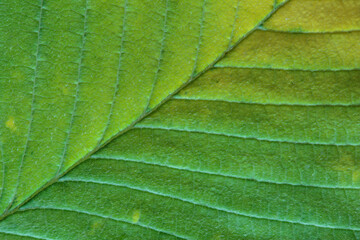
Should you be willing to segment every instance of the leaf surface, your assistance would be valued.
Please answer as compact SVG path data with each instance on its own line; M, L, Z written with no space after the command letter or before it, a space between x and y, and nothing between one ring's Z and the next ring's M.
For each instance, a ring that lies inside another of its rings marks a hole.
M167 44L159 38L160 47L148 46L150 52L156 48L159 54L151 76L156 79L137 116L125 123L122 115L116 118L119 135L89 158L0 222L0 230L5 238L16 237L34 239L217 239L360 239L360 202L359 198L360 178L359 151L360 51L357 14L350 11L360 5L355 0L342 4L338 1L301 1L291 0L262 25L261 20L272 11L272 1L268 10L252 2L229 3L227 8L222 4L209 1L200 6L200 12L227 17L224 9L232 9L237 12L253 10L254 15L245 20L235 13L229 26L230 35L223 34L227 26L222 19L215 25L214 17L207 19L207 14L199 14L200 24L196 35L201 44L195 45L195 55L176 56L175 51L161 50ZM247 28L240 27L239 39L247 32L253 32L237 44L235 38L239 28L234 22L252 23L251 17L262 15ZM9 118L6 123L8 129L16 127L16 119ZM139 117L152 111L159 103L163 105L138 122ZM329 12L333 17L330 22L321 15ZM132 95L134 102L140 101L142 96ZM123 100L130 114L132 105ZM340 17L349 12L350 21ZM285 1L275 1L275 6L281 6ZM94 136L90 134L81 137L90 140ZM166 27L167 18L164 14L162 24ZM318 22L312 25L311 18L312 14ZM143 35L147 40L158 35ZM178 34L169 43L177 43ZM183 58L183 65L173 65ZM140 65L134 65L135 76ZM123 133L121 127L132 130ZM232 50L223 57L219 58L227 50ZM145 86L133 85L143 90ZM206 23L213 27L207 30ZM189 64L189 58L196 64Z
M0 210L6 214L32 196L43 187L54 181L79 162L85 159L116 135L121 134L183 85L193 79L212 64L227 51L242 37L263 21L275 8L273 1L245 1L229 0L221 2L206 0L177 2L169 0L149 1L136 0L110 1L75 0L55 1L50 0L14 1L2 1L1 16L3 22L0 27L1 35L1 111L2 176L2 192L0 204Z

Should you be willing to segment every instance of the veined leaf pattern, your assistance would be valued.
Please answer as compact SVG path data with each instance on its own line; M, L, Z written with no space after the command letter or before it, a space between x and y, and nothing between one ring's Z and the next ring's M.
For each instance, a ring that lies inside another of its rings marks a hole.
M232 1L219 2L207 0L183 2L167 0L157 1L67 1L57 2L45 0L27 6L4 3L3 18L11 18L10 25L0 25L5 34L1 38L3 68L1 72L3 124L2 135L3 184L1 203L6 217L0 223L0 231L5 239L157 239L360 239L359 188L360 180L359 153L360 45L360 3L354 0ZM30 17L37 20L19 27L17 20ZM18 31L6 31L12 23ZM20 45L13 40L15 34L19 34Z

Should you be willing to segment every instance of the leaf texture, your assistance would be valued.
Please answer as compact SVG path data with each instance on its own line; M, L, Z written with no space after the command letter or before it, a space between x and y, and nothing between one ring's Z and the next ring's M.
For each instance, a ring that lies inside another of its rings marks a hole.
M339 0L319 0L321 1L313 0L292 0L273 17L263 25L264 28L277 31L302 32L323 32L344 32L359 31L360 21L360 2L356 0L349 0L345 1Z
M192 80L233 46L242 37L263 21L275 8L273 1L244 1L230 0L219 2L210 0L188 1L181 2L169 0L150 1L136 0L109 1L77 0L53 1L54 0L8 1L1 2L1 59L1 113L2 178L3 189L0 204L1 211L6 213L21 204L44 186L54 181L113 137L130 127L185 83Z
M129 59L118 65L133 67L117 73L139 81L114 84L131 96L132 100L120 98L121 106L133 114L131 101L140 102L145 98L143 105L135 105L140 108L137 115L120 115L127 111L112 110L114 123L83 116L91 124L117 126L112 134L100 130L101 142L118 132L122 133L95 153L81 145L100 137L90 131L88 135L77 134L80 139L68 137L67 144L74 147L73 161L81 159L79 149L92 154L88 159L0 222L0 231L5 239L360 239L360 188L359 135L360 72L359 13L356 12L358 1L314 0L228 2L228 4L207 1L178 5L177 12L168 7L176 2L158 1L166 5L154 3L154 9L164 14L149 17L157 26L144 30L161 32L144 34L144 50L130 43L136 40L121 40L120 44L128 44ZM187 13L198 24L197 33L192 35L196 44L189 46L176 34L189 31L178 27L180 30L169 30L172 17L178 16L181 5L185 15L179 14L183 22ZM98 94L101 84L112 78L101 74L110 74L109 64L101 61L88 65L99 69L99 84L96 90L98 101L109 96L104 89L104 95ZM7 131L18 131L17 119L13 115L6 115ZM104 105L83 107L84 112L98 109L94 115L104 117ZM77 69L85 63L85 53L96 53L101 40L93 45L94 50L83 50L84 60L78 60ZM286 4L263 24L261 22L276 7ZM158 50L153 66L145 58ZM136 84L145 84L143 79L153 79L148 88ZM78 127L87 132L80 115ZM142 60L154 68L140 68ZM96 82L96 76L89 73L89 82ZM9 157L3 140L3 156ZM236 45L237 40L249 32L251 33ZM151 20L144 16L144 22L137 22L138 26ZM138 122L136 120L145 113L151 113ZM251 12L246 20L241 12ZM199 11L189 13L189 6ZM219 58L224 52L232 50L223 57ZM226 10L234 12L230 18ZM108 33L116 28L109 26ZM142 4L135 4L137 11ZM103 50L110 45L103 43ZM179 48L179 43L188 47ZM122 129L131 129L123 134ZM5 197L8 191L4 184ZM136 94L130 92L136 88Z

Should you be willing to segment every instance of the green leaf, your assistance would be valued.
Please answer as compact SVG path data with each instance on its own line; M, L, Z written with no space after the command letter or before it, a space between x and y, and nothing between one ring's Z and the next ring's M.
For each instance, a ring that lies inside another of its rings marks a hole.
M241 1L229 0L221 3L203 0L182 2L166 0L150 1L137 0L111 1L72 0L58 1L46 0L25 2L11 0L3 2L1 10L2 22L1 28L2 36L1 73L2 121L3 183L3 192L0 204L0 210L5 213L23 203L41 188L53 182L75 165L86 158L114 137L127 129L185 84L191 81L226 52L241 38L275 10L272 1Z
M134 1L41 1L25 2L13 0L2 4L0 17L7 20L0 24L1 76L1 132L3 188L0 202L4 214L0 226L1 237L6 239L222 239L360 239L360 164L359 160L360 126L360 57L360 3L355 0L342 1L338 0L242 1Z

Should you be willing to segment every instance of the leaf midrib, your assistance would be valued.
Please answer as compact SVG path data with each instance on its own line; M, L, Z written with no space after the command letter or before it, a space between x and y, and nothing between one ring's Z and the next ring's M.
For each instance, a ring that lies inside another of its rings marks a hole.
M224 51L221 55L205 68L191 77L177 89L161 101L154 107L151 109L147 108L138 118L127 127L115 134L107 140L101 144L100 144L82 158L77 161L77 162L62 173L57 175L42 186L36 191L24 200L15 206L13 201L7 209L1 217L0 215L0 221L13 214L20 210L18 209L28 202L38 194L44 190L48 187L57 182L62 177L79 165L91 157L95 153L104 147L116 138L133 129L135 125L141 121L149 115L154 112L184 88L201 76L211 69L220 61L230 52L250 35L260 27L267 20L276 12L285 5L292 0L286 0L281 5L277 5L275 0L274 6L271 12L260 21L254 28L249 31L243 36L233 45L229 45L228 49Z

